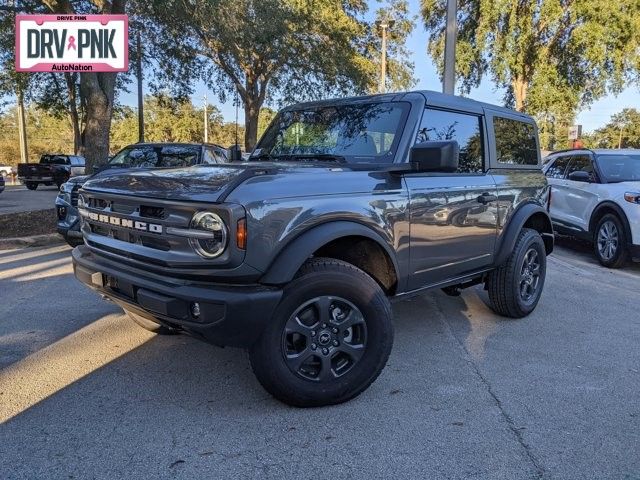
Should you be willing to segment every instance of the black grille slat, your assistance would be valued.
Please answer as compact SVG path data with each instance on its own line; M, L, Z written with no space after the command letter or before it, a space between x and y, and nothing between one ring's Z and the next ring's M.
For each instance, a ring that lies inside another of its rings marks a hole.
M128 215L132 214L136 211L136 207L134 205L126 204L122 203L112 202L111 209L112 212L117 213Z
M79 206L78 205L79 190L79 186L77 185L73 187L71 194L71 205L75 207Z

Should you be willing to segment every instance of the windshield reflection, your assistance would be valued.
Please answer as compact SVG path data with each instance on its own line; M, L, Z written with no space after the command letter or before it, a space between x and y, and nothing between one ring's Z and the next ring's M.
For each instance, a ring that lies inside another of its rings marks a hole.
M274 120L251 156L252 160L261 159L276 161L332 161L342 163L392 163L410 104L403 102L389 102L323 107L281 112Z

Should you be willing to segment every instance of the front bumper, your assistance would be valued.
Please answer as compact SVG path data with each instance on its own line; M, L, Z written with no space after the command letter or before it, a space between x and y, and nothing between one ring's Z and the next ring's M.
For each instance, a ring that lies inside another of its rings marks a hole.
M55 200L56 212L58 217L57 228L58 233L66 237L82 239L82 234L80 230L80 223L79 214L77 208L64 200L59 196Z
M282 290L259 285L227 285L188 281L135 273L129 268L125 270L91 253L88 247L83 245L73 249L72 256L75 276L86 285L104 295L122 307L158 323L181 330L220 346L249 347L260 337L265 326L271 319L274 311L282 296ZM198 304L199 314L196 318L193 313L194 302Z

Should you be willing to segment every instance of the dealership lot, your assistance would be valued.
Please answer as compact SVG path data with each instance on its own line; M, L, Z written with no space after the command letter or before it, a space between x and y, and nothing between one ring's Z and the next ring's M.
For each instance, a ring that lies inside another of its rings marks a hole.
M5 191L0 194L0 215L12 213L25 212L49 209L54 208L55 199L58 193L58 188L55 186L41 186L35 191L28 190L25 186L19 185L7 185Z
M212 347L185 336L157 337L134 325L115 307L80 285L73 277L67 246L0 252L0 470L2 478L224 478L316 476L320 478L640 478L640 319L637 302L640 285L640 266L614 271L599 267L588 249L564 240L549 261L547 284L537 311L523 320L505 320L489 312L483 290L472 289L453 299L437 291L394 306L396 341L388 366L371 388L352 402L329 408L303 410L287 407L270 398L253 378L244 351Z

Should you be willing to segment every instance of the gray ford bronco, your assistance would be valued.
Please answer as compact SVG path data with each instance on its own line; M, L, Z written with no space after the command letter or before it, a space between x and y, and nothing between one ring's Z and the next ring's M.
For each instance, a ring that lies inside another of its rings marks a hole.
M545 282L546 256L552 252L554 239L548 212L549 189L541 169L536 125L530 117L503 108L433 92L409 92L298 104L281 111L270 125L247 162L160 170L131 171L88 181L78 195L84 244L72 250L76 278L120 305L141 326L162 334L186 332L215 344L249 348L252 368L264 388L283 402L297 406L319 406L344 402L361 393L376 379L388 360L393 340L391 302L437 287L454 296L467 287L483 283L494 311L506 317L524 317L536 307Z

